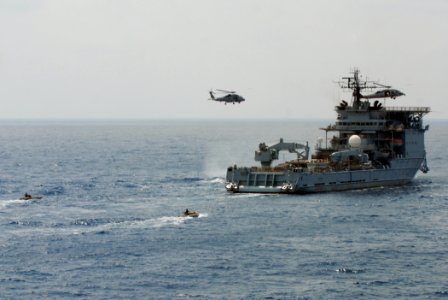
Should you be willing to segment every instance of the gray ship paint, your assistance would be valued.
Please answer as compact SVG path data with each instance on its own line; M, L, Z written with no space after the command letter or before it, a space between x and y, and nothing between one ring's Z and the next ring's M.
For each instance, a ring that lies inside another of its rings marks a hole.
M322 129L326 134L325 145L321 140L317 143L315 151L310 160L308 153L308 144L288 143L281 138L279 143L269 146L262 142L255 154L255 160L261 162L261 167L239 167L235 165L228 167L226 177L226 189L230 192L255 193L302 193L325 192L405 184L411 181L419 169L425 173L429 170L426 161L426 155L423 136L430 126L423 127L423 116L431 111L429 107L386 107L376 99L394 98L405 94L373 81L362 81L359 77L359 71L355 70L352 77L344 77L340 88L352 90L353 99L350 104L343 100L335 109L337 115L336 122ZM286 150L297 155L297 159L273 166L272 162L278 158L278 152ZM360 92L365 89L382 89L375 93L365 96Z

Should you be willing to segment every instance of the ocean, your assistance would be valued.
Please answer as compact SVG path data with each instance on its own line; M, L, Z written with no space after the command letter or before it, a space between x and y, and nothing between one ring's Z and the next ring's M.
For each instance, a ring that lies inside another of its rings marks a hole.
M426 149L430 173L418 173L414 181L406 186L388 187L332 193L296 195L231 194L225 191L225 172L229 165L255 165L254 152L260 142L273 143L279 140L314 143L319 136L326 136L317 128L327 126L332 121L229 120L77 120L70 121L2 120L0 124L0 299L336 299L435 299L448 297L448 204L447 175L448 121L424 122L431 126L426 135ZM178 217L186 208L200 212L199 218ZM25 193L44 196L41 200L29 201L18 199Z

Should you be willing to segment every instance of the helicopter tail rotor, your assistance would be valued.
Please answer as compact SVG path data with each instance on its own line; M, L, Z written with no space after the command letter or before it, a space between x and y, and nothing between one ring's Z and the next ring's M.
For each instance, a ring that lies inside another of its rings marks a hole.
M215 100L215 98L212 90L210 90L209 93L211 97L209 100Z

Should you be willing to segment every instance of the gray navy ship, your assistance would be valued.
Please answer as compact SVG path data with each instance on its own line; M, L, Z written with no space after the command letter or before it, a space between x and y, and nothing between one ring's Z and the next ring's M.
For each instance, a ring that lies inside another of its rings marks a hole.
M372 81L362 80L358 70L354 70L352 76L343 78L339 84L342 89L352 91L351 104L343 100L335 109L337 116L336 122L322 129L326 137L317 141L314 154L309 158L309 143L285 142L281 137L278 143L270 145L261 142L255 153L255 161L261 162L259 166L249 167L230 166L227 170L226 179L226 191L237 193L308 193L337 191L406 184L413 180L418 170L428 172L424 142L424 135L430 125L423 126L423 116L431 111L429 107L386 107L379 99L395 98L406 94L395 89ZM296 159L273 166L273 161L277 160L281 151L286 151L297 154ZM377 90L368 96L362 94L363 90Z

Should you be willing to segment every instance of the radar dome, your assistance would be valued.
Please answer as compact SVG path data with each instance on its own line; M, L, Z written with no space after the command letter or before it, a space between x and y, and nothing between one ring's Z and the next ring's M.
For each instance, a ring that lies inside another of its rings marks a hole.
M357 135L354 135L350 136L350 137L348 142L351 148L359 148L361 145L361 138Z

